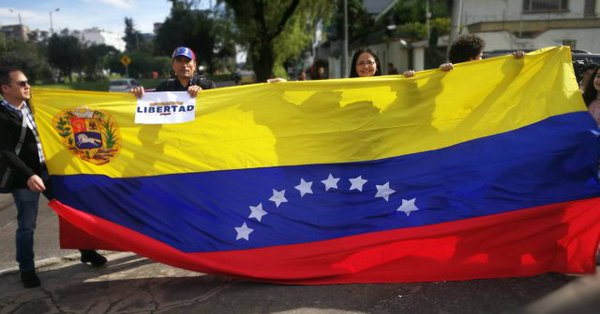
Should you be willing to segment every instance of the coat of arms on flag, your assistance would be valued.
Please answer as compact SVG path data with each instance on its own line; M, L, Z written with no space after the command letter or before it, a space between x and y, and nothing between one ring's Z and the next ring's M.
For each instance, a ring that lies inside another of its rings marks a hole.
M74 154L81 159L96 165L102 165L107 163L118 154L120 147L120 137L118 125L110 115L100 110L95 110L85 107L79 107L63 111L54 117L53 124L56 132L61 138L62 143Z

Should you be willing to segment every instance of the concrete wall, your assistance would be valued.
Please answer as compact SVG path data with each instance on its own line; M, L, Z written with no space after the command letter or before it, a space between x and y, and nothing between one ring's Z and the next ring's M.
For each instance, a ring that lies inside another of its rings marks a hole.
M568 10L562 12L542 13L529 13L523 12L523 6L524 0L463 0L463 12L462 19L463 25L473 24L478 22L495 21L528 20L563 19L568 18L582 18L584 14L584 10L585 0L568 0ZM596 0L596 12L599 12L600 0Z
M526 39L521 39L516 37L511 33L504 31L475 33L486 41L486 51L497 50L512 49L516 50L521 49L537 49L552 46L562 45L566 41L574 41L575 45L572 49L577 49L584 50L595 53L600 53L600 44L599 29L558 29L556 30L549 30L542 33L534 38Z

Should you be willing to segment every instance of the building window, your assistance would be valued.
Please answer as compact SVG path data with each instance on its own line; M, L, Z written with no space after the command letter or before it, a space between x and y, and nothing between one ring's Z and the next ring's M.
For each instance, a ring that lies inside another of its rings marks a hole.
M543 12L547 12L566 11L568 8L568 0L523 0L523 12L530 13Z

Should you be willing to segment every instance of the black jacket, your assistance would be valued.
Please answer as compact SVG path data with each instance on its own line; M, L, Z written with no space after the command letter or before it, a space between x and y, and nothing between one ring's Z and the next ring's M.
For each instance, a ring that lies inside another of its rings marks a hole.
M27 127L26 134L22 148L18 156L15 153L15 148L18 142L21 133L22 119L4 107L0 105L0 162L12 168L15 173L15 177L12 188L27 188L27 179L35 174L42 175L42 167L39 160L37 145L33 132Z
M191 79L187 86L184 87L177 78L170 79L166 81L161 82L155 90L156 92L165 91L187 91L187 87L195 85L199 86L203 89L207 89L216 88L215 83L203 76L194 75Z

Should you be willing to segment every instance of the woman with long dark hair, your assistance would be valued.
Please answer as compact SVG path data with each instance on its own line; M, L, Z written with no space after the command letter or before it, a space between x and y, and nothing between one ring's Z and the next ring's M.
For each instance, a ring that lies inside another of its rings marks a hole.
M373 51L368 48L361 48L354 53L352 60L350 72L350 78L357 77L365 77L378 76L382 75L381 65L377 56Z
M583 98L589 112L600 126L600 66L596 66L586 84L584 88Z

